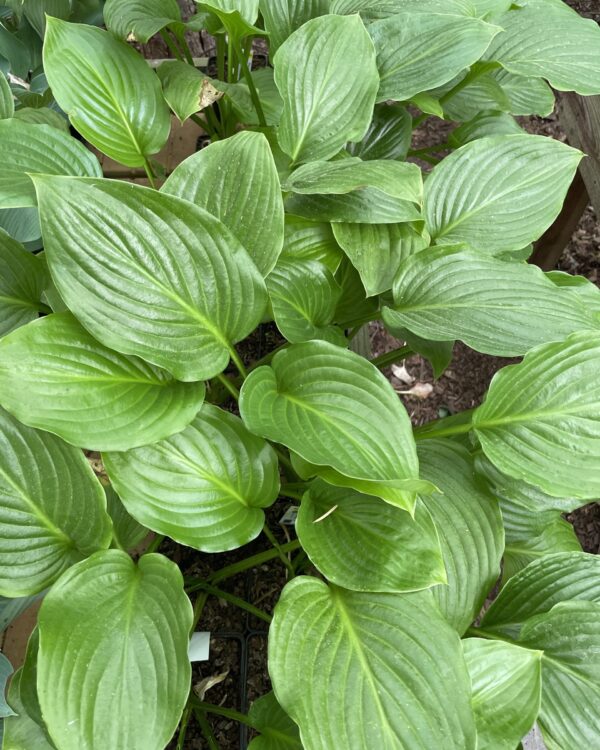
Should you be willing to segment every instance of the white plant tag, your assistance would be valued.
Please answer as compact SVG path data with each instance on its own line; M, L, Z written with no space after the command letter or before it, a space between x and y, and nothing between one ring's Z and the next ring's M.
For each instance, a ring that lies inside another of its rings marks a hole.
M191 637L188 651L190 663L191 662L207 661L209 659L210 641L210 632L194 632Z
M290 506L286 511L279 521L280 525L294 526L295 524L299 509L299 506Z

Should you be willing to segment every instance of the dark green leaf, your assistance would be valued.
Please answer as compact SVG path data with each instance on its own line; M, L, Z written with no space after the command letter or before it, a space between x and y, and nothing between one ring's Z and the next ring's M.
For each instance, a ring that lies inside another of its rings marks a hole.
M0 277L0 337L37 318L42 294L48 282L48 276L44 264L25 250L22 245L11 238L4 230L0 229L0 263L2 270Z
M140 524L128 513L119 497L111 485L105 487L105 491L107 502L107 511L111 518L113 525L113 546L117 546L125 551L131 550L137 546L147 537L149 530Z
M330 0L260 0L259 5L269 37L269 45L270 53L273 54L290 35L308 21L319 16L326 15L329 11Z
M123 40L147 43L149 39L167 26L183 32L184 28L181 17L181 13L177 0L107 0L104 9L104 19L107 29L117 37Z
M352 156L359 157L363 160L379 160L390 159L402 161L406 158L412 138L412 117L405 107L396 103L383 103L375 106L373 118L369 129L361 142L348 144L347 149Z
M248 750L302 750L298 727L281 708L273 692L270 692L253 702L248 715L251 722L261 733L259 737L254 738L248 746Z

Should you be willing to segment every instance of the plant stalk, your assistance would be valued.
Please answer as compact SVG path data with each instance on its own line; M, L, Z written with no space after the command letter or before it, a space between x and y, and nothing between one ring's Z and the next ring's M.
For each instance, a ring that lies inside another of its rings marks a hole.
M220 589L208 583L200 584L197 585L205 592L230 603L237 607L246 611L258 618L268 623L270 623L272 619L267 613L241 598Z
M378 368L382 368L395 363L408 357L415 353L410 347L404 346L379 356L369 361Z
M242 68L242 72L249 89L251 98L257 114L260 126L266 129L267 125L265 116L255 84L247 59L244 56L239 40L235 38L234 43L235 50Z
M263 528L263 531L267 537L274 548L278 553L281 560L288 570L292 579L295 575L295 572L290 560L281 550L281 546L273 533L270 529L266 521Z
M201 701L195 696L192 696L192 702L194 707L204 712L224 717L243 724L251 728L256 729L256 728L247 715L239 712L235 710Z

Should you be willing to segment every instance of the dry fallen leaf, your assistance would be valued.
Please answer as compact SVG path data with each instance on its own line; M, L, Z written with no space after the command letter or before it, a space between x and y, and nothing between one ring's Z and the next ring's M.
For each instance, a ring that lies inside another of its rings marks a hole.
M229 674L229 670L228 670L220 674L207 677L202 680L194 686L194 692L201 701L203 701L208 690L213 687L223 682Z
M401 390L395 389L397 393L403 395L412 396L416 398L424 400L430 396L434 390L433 386L429 383L424 383L418 382L409 390Z
M410 374L407 370L404 364L400 365L392 365L391 368L393 376L399 381L408 385L412 385L415 379Z

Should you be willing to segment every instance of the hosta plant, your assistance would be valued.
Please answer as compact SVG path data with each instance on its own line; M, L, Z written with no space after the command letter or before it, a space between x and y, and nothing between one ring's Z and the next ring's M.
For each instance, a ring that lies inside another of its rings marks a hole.
M600 747L600 558L585 554L563 516L600 495L600 291L584 279L527 265L533 244L556 219L583 154L559 141L525 133L517 116L551 113L555 90L600 94L600 29L557 0L210 0L185 22L175 1L106 0L103 29L94 25L94 3L25 0L3 7L0 34L0 183L0 612L3 628L35 598L43 601L25 660L0 703L4 750L158 750L184 747L188 722L221 712L258 730L251 750L453 750L514 750L537 721L549 750ZM269 631L269 671L274 689L244 713L201 701L191 688L190 634L206 623L202 605L228 575L279 559L288 577ZM415 428L382 368L417 352L430 359L438 376L447 367L456 339L484 354L516 358L496 375L480 407ZM186 576L157 549L165 536L204 555L242 548L263 533L267 508L298 502L297 539L215 572L208 581ZM158 154L181 122L190 118L209 136L211 143L166 174ZM357 333L376 320L404 345L373 360L355 345ZM203 28L216 39L216 61L209 73L195 68L184 35ZM411 134L428 116L454 123L445 142L415 149ZM176 58L153 69L133 45L161 33ZM147 186L103 178L98 152L147 175ZM282 343L257 360L243 342L274 322ZM254 40L269 44L269 66L252 69ZM151 531L157 536L140 559L129 554ZM0 681L5 684L12 666L0 659Z

